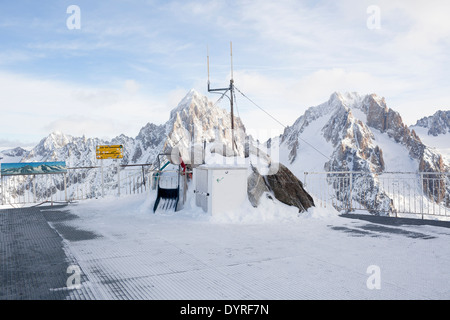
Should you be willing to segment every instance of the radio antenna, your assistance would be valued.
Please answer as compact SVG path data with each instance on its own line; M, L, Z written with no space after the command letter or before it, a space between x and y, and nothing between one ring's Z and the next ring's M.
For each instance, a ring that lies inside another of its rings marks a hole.
M230 97L226 96L228 97L230 101L231 121L232 143L232 147L234 152L235 150L234 127L234 113L233 108L234 100L233 102L234 92L233 67L232 43L230 40L230 50L231 72L231 77L229 87L225 88L221 88L211 89L210 86L209 65L209 47L207 50L207 57L208 79L208 92L223 92L224 95L226 95L227 91L230 91Z
M233 60L232 47L232 43L230 40L230 52L231 68L231 81L233 81Z
M209 46L207 46L207 65L208 81L208 91L210 91L210 78L209 63Z

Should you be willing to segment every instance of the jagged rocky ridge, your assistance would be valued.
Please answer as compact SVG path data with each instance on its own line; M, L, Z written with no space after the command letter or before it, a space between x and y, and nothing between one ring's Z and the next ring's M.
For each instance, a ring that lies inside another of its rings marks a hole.
M286 165L292 181L303 176L303 171L314 171L310 165L314 164L316 169L331 171L359 171L369 173L363 176L353 175L351 196L356 202L362 191L372 193L371 202L366 204L374 213L395 211L391 199L380 188L374 173L384 172L386 168L385 152L377 140L380 134L387 137L406 150L409 157L417 163L416 171L435 172L448 170L440 154L424 145L414 131L404 125L399 114L387 106L383 98L373 95L361 96L355 93L333 93L328 101L316 107L311 107L291 126L286 128L282 135L268 141L280 144L280 161ZM224 155L233 155L231 144L230 117L228 112L215 106L205 97L192 89L171 113L168 121L161 125L149 123L143 127L135 138L121 135L109 141L95 138L73 137L56 132L43 139L40 143L23 157L22 161L66 161L69 167L86 167L100 165L95 158L95 146L103 144L124 144L125 155L120 164L154 163L159 152L169 152L174 146L179 149L184 161L188 163L199 159L193 159L192 145L202 145L204 140L213 145L213 150ZM244 124L236 116L235 120L237 149L240 156L248 156L250 152L256 153L251 137L246 136ZM100 185L99 173L92 170L69 177L69 183L78 184ZM326 158L310 148L310 159L304 148L305 144L302 138L306 133L321 138L311 143L324 154ZM424 185L424 191L437 201L444 196L442 191L437 193L434 185ZM266 175L258 173L266 185L260 189L273 195L277 192L269 184ZM105 174L105 182L112 181L118 170L113 166ZM349 192L337 192L336 197L345 202L350 197ZM91 191L91 197L99 195L99 187ZM299 209L310 206L307 202L299 205ZM297 200L293 199L290 204L294 206ZM40 192L48 193L44 186ZM112 161L106 161L106 165L111 165Z
M428 135L437 136L443 134L450 133L450 110L444 111L440 110L431 116L422 118L423 119L418 120L414 127L422 127L428 129Z
M171 113L168 121L162 125L157 125L149 123L142 128L137 136L133 138L121 135L109 141L96 138L74 137L56 131L40 141L40 143L24 156L22 161L26 162L41 161L66 161L67 166L71 168L92 167L98 166L100 161L96 159L95 149L97 145L116 144L124 144L124 157L119 164L152 164L157 167L157 154L171 152L172 148L177 148L186 164L193 166L201 163L203 159L193 158L195 146L202 146L205 141L213 152L226 156L236 155L231 144L231 120L228 112L216 106L204 96L192 89ZM264 193L269 194L287 204L297 206L301 212L313 205L312 200L303 189L301 182L285 167L282 175L278 173L269 179ZM98 197L101 193L101 183L99 170L93 169L77 169L68 171L67 187L76 185L84 190L89 190L88 198ZM252 139L245 134L245 127L239 118L235 116L235 146L237 155L242 157L260 153L252 144ZM113 160L105 160L105 166L109 166L109 170L104 170L104 180L106 184L111 184L112 192L117 186L117 167ZM51 188L46 184L38 185L37 193L43 197L47 197L64 187L60 181L60 177L49 177L54 180ZM286 182L294 192L289 196L283 193ZM30 185L25 181L30 177L16 177L26 185ZM302 199L311 199L311 203L307 202L302 203ZM258 201L253 203L256 207Z
M200 144L204 141L223 143L227 149L231 149L231 130L227 129L231 127L231 120L228 112L218 107L213 106L212 102L194 90L191 90L171 113L169 119L165 124L157 125L150 123L146 124L135 138L121 135L109 141L96 138L73 137L56 131L40 141L38 145L23 157L23 161L66 161L71 167L92 166L98 164L95 155L95 146L106 144L124 144L124 158L119 162L123 164L152 163L157 159L157 154L166 152L175 146L179 148L185 162L189 162L190 148L193 144ZM235 135L239 153L243 154L245 135L245 128L240 119L235 116L235 126L240 134Z
M137 164L152 164L152 166L145 166L146 170L158 167L158 154L170 152L172 148L176 146L187 164L191 162L191 147L196 144L211 143L218 149L225 150L231 150L231 130L227 129L231 127L231 120L228 112L216 106L204 96L192 89L171 112L169 120L165 124L159 125L149 123L144 126L135 138L122 135L116 137L109 141L96 138L75 137L59 132L54 132L43 139L30 151L24 154L21 161L26 162L65 161L69 168L91 167L100 166L100 160L96 160L96 145L120 144L124 146L124 158L118 161L120 165ZM90 191L88 197L97 197L100 193L100 177L99 170L78 170L68 170L68 184L84 184ZM245 128L240 119L235 116L236 140L239 154L243 155L244 150ZM110 169L104 171L104 180L107 185L117 179L117 161L105 160L104 165ZM45 186L37 192L43 195L49 195ZM17 177L21 180L30 178ZM55 180L54 184L61 184Z
M319 148L326 149L327 157L321 170L328 171L349 171L364 172L368 174L354 174L352 181L352 190L336 192L336 198L341 201L346 202L351 195L353 201L362 198L362 192L371 194L370 201L365 205L374 213L383 212L387 213L395 211L392 201L385 192L381 190L374 174L384 172L386 168L382 149L374 136L384 135L407 150L409 157L417 162L417 171L435 173L448 171L440 154L424 145L414 131L409 129L403 122L399 113L387 107L385 100L374 94L362 96L355 93L334 93L327 102L315 107L309 108L304 115L297 119L293 125L285 129L284 133L276 140L280 143L282 150L287 153L287 161L291 167L300 167L305 171L314 171L299 163L303 161L299 153L300 145L304 145L308 141L302 140L302 136L312 137L311 133L305 135L304 132L313 126L315 134L320 135L322 140L314 145ZM444 188L436 188L439 184L444 185L443 177L435 176L442 180L436 184L423 184L424 192L438 202L442 200L445 192ZM301 174L297 168L295 174ZM316 154L317 159L322 157ZM335 179L329 182L336 183ZM389 152L398 152L393 150Z

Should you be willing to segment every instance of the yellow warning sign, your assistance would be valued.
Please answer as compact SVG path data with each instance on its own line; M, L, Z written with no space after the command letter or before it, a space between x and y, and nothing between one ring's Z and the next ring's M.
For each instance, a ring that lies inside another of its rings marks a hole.
M119 159L123 158L123 145L101 145L96 147L96 158L99 159Z

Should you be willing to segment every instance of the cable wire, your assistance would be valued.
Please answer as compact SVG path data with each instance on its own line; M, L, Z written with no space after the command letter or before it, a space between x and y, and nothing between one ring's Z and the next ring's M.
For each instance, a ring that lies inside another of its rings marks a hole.
M241 95L247 99L254 105L258 108L265 113L275 121L285 128L286 130L287 126L282 123L268 112L261 107L255 102L247 96L241 91L236 87L234 85L234 87ZM331 159L315 147L310 143L304 139L299 136L298 137L298 138L315 150L317 152L327 159L330 160L332 160Z

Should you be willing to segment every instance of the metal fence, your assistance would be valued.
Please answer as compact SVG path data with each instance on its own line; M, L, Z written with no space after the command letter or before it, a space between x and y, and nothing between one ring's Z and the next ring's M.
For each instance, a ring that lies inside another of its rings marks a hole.
M386 172L380 173L358 172L304 172L305 189L313 196L316 206L325 207L333 207L339 211L351 212L362 210L373 214L388 215L398 217L413 217L433 219L437 218L447 220L450 216L450 173L419 172L415 173L409 172Z
M0 204L5 205L38 204L48 202L54 203L61 202L69 202L77 200L95 199L110 196L120 196L150 192L155 189L158 182L165 185L170 185L178 182L174 171L166 170L164 176L157 170L151 170L151 164L143 164L141 165L115 165L103 167L80 167L68 168L66 173L31 175L2 176L0 184Z
M450 220L450 173L413 172L385 172L381 173L355 172L304 172L304 187L313 196L316 206L333 208L344 212L366 211L370 213L399 217L410 216L420 218ZM178 182L177 171L165 170L163 176L159 170L152 170L150 163L140 165L116 165L105 167L84 167L68 168L67 173L35 175L2 176L0 184L0 204L5 205L36 204L47 202L69 202L77 200L93 199L109 196L120 196L150 192L156 188L159 181L162 187L176 186ZM187 187L185 179L182 186L185 201Z

